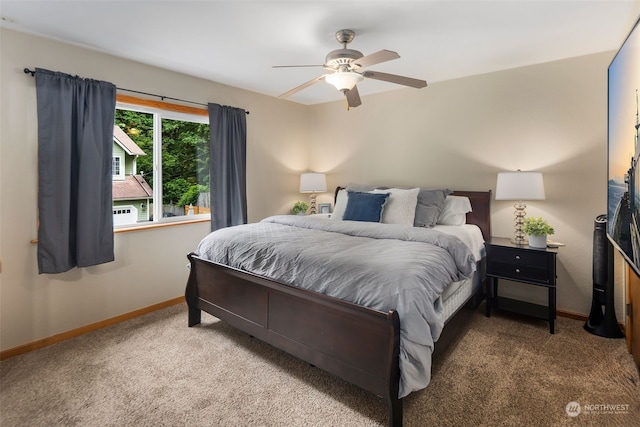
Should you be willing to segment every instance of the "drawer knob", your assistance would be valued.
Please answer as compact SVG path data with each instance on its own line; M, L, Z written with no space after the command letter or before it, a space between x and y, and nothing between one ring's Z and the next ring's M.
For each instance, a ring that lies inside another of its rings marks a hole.
M516 255L515 258L516 260L520 260L520 256L518 255Z
M516 273L520 273L520 269L518 268L516 268L515 271Z

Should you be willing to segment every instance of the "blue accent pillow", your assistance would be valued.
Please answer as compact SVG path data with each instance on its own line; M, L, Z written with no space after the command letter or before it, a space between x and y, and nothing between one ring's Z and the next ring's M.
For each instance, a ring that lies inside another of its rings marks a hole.
M348 202L342 219L347 220L373 222L380 222L382 217L383 208L390 193L367 193L348 191Z

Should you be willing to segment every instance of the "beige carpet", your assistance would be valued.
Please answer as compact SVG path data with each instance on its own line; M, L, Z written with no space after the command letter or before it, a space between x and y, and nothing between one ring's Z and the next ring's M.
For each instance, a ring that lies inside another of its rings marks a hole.
M46 348L0 362L0 425L5 426L315 426L369 426L386 425L386 406L381 400L252 338L206 314L200 327L187 328L186 306L181 304ZM433 380L427 389L411 394L404 402L404 426L556 426L561 425L640 426L640 380L635 366L623 340L611 340L592 335L583 330L581 321L558 318L555 335L549 335L547 323L497 314L488 319L482 316L482 305L453 347L434 364ZM581 412L575 417L568 416L565 408L569 402L578 402Z

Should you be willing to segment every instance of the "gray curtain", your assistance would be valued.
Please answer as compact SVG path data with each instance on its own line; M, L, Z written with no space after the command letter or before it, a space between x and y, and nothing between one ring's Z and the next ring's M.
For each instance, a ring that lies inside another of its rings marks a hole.
M36 82L38 126L38 167L39 179L38 202L39 225L38 236L38 263L39 273L60 273L75 267L83 267L114 261L112 197L112 158L116 87L111 83L87 79L37 68L35 74Z
M211 227L212 231L225 227L243 224L247 223L246 172L246 111L242 109L210 103L208 106L210 123L210 149Z

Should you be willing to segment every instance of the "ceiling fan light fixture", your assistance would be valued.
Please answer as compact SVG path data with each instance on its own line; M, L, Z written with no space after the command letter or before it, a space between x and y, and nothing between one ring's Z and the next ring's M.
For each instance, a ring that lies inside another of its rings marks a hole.
M337 89L341 91L348 91L352 89L356 84L364 79L363 75L353 72L335 72L337 73L330 74L325 77L325 81L332 85Z

